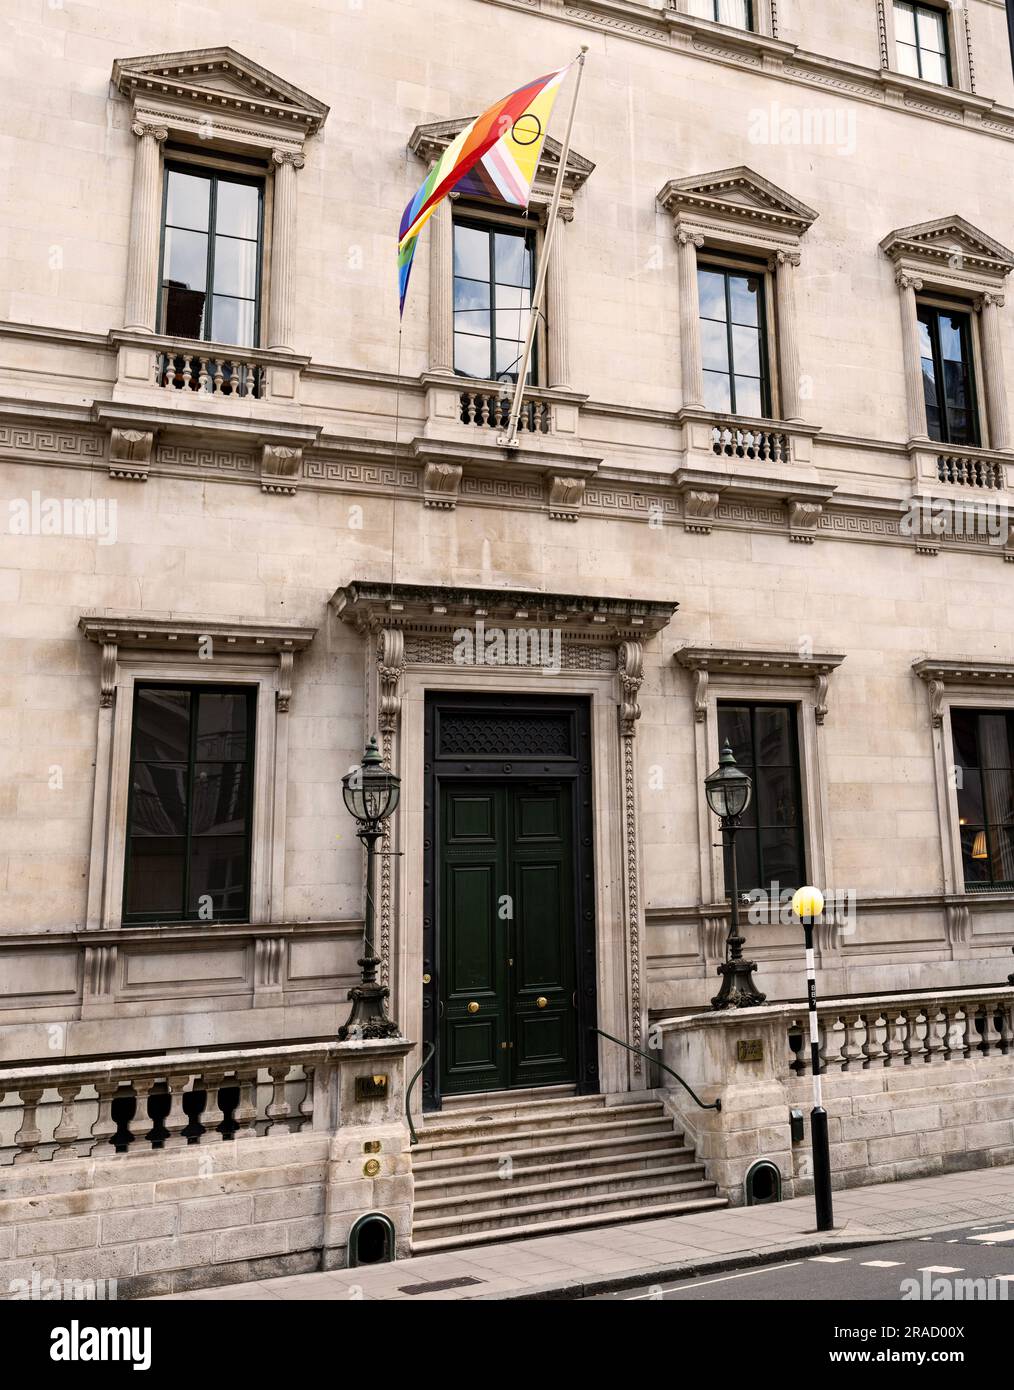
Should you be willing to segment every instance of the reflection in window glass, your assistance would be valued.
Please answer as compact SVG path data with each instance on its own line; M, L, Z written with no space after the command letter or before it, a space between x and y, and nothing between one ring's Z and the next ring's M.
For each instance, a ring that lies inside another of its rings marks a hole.
M259 182L223 174L188 171L170 166L166 173L161 284L161 332L182 339L213 341L247 347L256 346L262 246L262 188Z
M894 0L894 20L898 68L904 74L921 78L939 85L949 85L950 81L946 15L942 9L908 0Z
M1014 774L1012 770L1012 751L1014 747L1014 716L1003 711L954 710L950 712L961 852L966 891L983 891L992 887L1014 888Z
M455 222L454 233L454 366L458 374L485 380L516 381L530 324L530 309L534 279L534 245L531 233ZM534 352L527 380L535 380Z
M689 11L692 15L713 20L728 26L749 30L753 29L752 0L690 0Z
M766 362L764 284L762 274L699 265L698 282L705 404L710 410L755 418L766 418L770 413L770 396Z
M979 445L980 437L972 371L971 322L969 314L920 303L917 308L921 365L928 434L932 440L956 444Z
M748 892L760 888L767 892L776 881L780 889L799 887L805 880L802 815L795 705L718 703L718 731L720 747L728 740L739 767L751 777L753 784L752 796L736 838L737 871L740 892ZM726 884L731 885L731 867L726 849Z
M253 696L249 689L224 690L212 687L138 686L135 693L124 895L124 921L245 920L249 909L249 881Z

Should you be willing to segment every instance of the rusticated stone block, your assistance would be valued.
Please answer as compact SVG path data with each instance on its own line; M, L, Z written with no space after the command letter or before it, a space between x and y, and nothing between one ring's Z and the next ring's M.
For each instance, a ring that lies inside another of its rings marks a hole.
M882 1139L872 1139L868 1141L868 1158L871 1165L886 1163L897 1164L904 1161L913 1160L919 1157L918 1135L905 1135Z
M246 1226L252 1219L253 1199L249 1196L239 1195L227 1197L213 1197L202 1200L194 1199L181 1202L179 1206L179 1229L181 1233L188 1233Z
M126 1242L134 1243L141 1240L174 1235L176 1231L177 1211L171 1207L132 1209L107 1213L103 1213L100 1219L100 1243L104 1245Z
M189 1268L211 1262L215 1256L215 1237L210 1234L201 1234L144 1242L137 1246L137 1273L148 1273Z
M22 1225L17 1233L16 1252L22 1256L56 1252L96 1245L98 1240L98 1216L84 1217L47 1221Z
M893 1118L894 1130L896 1134L916 1133L931 1129L939 1128L941 1121L939 1106L918 1106L910 1109L900 1107L894 1111Z

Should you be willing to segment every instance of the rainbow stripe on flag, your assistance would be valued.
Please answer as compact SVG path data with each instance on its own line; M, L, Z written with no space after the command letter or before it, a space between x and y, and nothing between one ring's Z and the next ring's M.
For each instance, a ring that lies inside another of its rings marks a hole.
M403 310L419 232L442 199L453 190L521 207L527 207L550 116L559 89L571 65L532 81L489 108L462 130L439 159L403 213L399 235L398 251L400 315Z

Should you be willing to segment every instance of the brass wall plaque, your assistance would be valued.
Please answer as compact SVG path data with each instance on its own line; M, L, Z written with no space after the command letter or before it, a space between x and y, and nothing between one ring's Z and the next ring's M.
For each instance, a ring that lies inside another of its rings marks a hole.
M363 1151L366 1153L379 1153L381 1150L381 1142L377 1140L373 1140L371 1141L366 1141L363 1146Z
M388 1078L386 1074L367 1076L356 1076L355 1081L355 1095L357 1102L386 1097L388 1093Z
M763 1039L749 1039L738 1041L737 1046L737 1062L757 1062L763 1060Z
M379 1160L375 1159L368 1159L363 1167L364 1176L371 1178L376 1177L381 1171L381 1164Z

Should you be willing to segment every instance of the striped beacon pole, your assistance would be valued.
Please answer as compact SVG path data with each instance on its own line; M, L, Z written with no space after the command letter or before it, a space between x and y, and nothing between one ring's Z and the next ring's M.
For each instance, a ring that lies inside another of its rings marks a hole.
M792 910L803 925L805 940L808 1006L814 1103L811 1113L811 1138L817 1231L833 1230L833 1217L831 1175L827 1112L823 1106L818 1024L813 928L815 919L821 915L824 907L824 896L817 887L805 886L796 891L792 900Z

